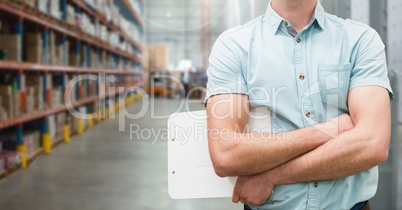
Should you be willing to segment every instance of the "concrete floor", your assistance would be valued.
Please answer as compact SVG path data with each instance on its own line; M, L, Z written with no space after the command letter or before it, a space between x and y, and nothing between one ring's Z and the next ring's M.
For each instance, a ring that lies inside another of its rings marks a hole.
M152 210L156 209L185 210L242 209L242 205L233 205L230 199L172 200L167 193L167 142L160 138L153 144L155 138L145 139L130 139L129 124L134 123L144 128L165 129L167 120L151 120L149 111L146 116L140 120L133 120L127 121L126 132L118 132L118 119L110 119L85 132L82 136L72 138L72 143L64 144L54 150L50 156L41 156L26 170L21 170L14 174L8 179L0 182L0 210L6 210L135 210ZM179 106L178 101L166 100L156 100L155 114L171 115ZM137 113L139 109L138 101L137 104L128 108L129 113ZM201 103L191 106L193 110L202 109Z
M7 179L0 182L0 209L9 210L95 210L165 209L174 210L230 210L242 209L241 205L233 205L230 199L172 200L167 194L167 147L166 140L161 138L134 138L130 140L129 124L137 124L142 128L153 128L155 131L166 128L166 119L158 120L151 120L151 112L147 112L141 120L126 120L126 132L118 132L118 119L110 119L85 132L83 136L73 137L71 144L64 144L54 150L50 156L41 155L27 170L20 170ZM173 100L156 99L155 106L155 115L169 115L177 110L180 102ZM138 113L140 108L139 101L127 109L131 113ZM192 110L202 109L201 103L190 105Z

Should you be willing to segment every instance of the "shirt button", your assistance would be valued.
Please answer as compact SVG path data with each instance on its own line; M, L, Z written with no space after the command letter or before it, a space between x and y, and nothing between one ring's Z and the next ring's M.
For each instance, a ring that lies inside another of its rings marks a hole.
M284 25L287 26L289 25L288 22L284 22Z
M301 43L301 39L299 38L298 37L296 41L298 42L296 43Z
M318 186L318 182L314 182L314 187L317 188Z
M311 113L309 112L307 112L305 113L306 117L310 118L311 117Z
M305 78L305 76L304 75L300 75L299 78L299 79L303 81Z

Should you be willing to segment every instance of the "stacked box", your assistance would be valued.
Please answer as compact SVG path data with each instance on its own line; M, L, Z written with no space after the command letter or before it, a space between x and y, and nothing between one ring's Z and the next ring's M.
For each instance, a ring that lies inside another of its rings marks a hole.
M24 2L28 5L32 7L35 7L36 0L25 0Z
M100 68L100 62L98 62L98 53L96 53L95 49L90 50L92 51L91 56L91 67L94 68Z
M80 62L79 66L84 67L88 67L87 56L87 46L85 45L81 45Z
M59 106L62 104L62 88L59 86L55 87L54 87L51 92L52 93L51 100L51 105L52 107Z
M157 45L156 47L155 45L152 51L153 53L153 68L158 69L167 69L169 65L169 47L165 45Z
M14 107L13 112L14 110L13 117L15 117L20 116L22 113L20 108L21 106L21 95L20 91L16 90L13 90L12 98L13 102L12 102Z
M58 61L57 65L68 65L69 59L69 55L68 51L69 47L69 43L67 40L65 44L66 46L64 49L62 44L58 48L57 55L59 62ZM64 63L63 56L64 55L66 56L65 61L67 63Z
M70 129L71 133L76 133L78 130L78 118L77 118L72 115L70 116L71 122L71 127L70 125L71 131Z
M0 86L0 95L2 98L1 103L2 101L2 106L7 114L8 117L10 118L14 118L16 113L17 106L14 103L14 96L12 88L12 86Z
M1 34L0 37L0 49L2 49L6 51L6 60L13 61L22 61L20 60L21 44L21 38L19 35L13 34Z
M13 151L9 151L5 150L0 153L0 160L1 158L4 162L4 168L9 169L14 169L19 165L21 164L21 155L19 152Z
M79 113L83 114L87 114L88 113L86 107L79 107L78 109ZM83 119L83 129L86 129L88 125L88 120Z
M43 77L39 75L31 75L27 77L26 78L26 86L28 89L33 88L33 92L31 92L33 96L34 100L34 111L43 110L44 106L43 97Z
M66 46L65 51L62 44L58 41L54 32L50 32L49 41L49 51L50 55L49 57L49 61L51 65L63 65L63 55L66 54L66 61L68 61L68 54L67 52L69 48L69 44L67 40L66 42Z
M85 2L89 5L91 6L89 7L95 8L95 4L94 0L85 0Z
M52 30L49 34L49 64L54 65L58 62L57 55L56 57L57 46L55 33Z
M50 0L49 3L49 7L50 15L57 19L61 19L60 1L61 0Z
M68 5L67 8L67 23L72 24L70 25L74 25L76 24L75 19L75 10L73 6L72 5Z
M150 56L152 49L153 48L147 45L144 45L142 49L142 55L143 67L145 70L149 70L150 68Z
M36 63L42 63L43 61L43 42L41 33L27 33L25 36L25 48L24 53L25 51L25 57L27 62Z
M27 147L27 153L28 157L32 157L36 151L40 148L40 132L38 131L32 131L28 132L24 132L23 137L24 146L25 144Z
M3 106L3 99L1 95L0 96L0 121L7 120L8 118L7 112Z
M26 109L27 113L31 113L35 111L35 91L34 87L27 87L26 90L27 95L26 98Z
M77 67L81 66L80 65L80 56L79 54L75 54L74 52L72 53L70 53L68 57L69 57L68 61L70 66Z
M61 112L61 113L56 114L56 139L62 139L64 136L64 127L66 123L66 114L65 112Z
M52 30L49 34L49 51L50 55L49 57L49 61L51 65L58 65L60 61L58 55L57 56L59 49L60 46L56 40L56 36L54 32Z
M36 0L36 6L40 12L41 11L43 13L48 13L49 9L49 0Z
M50 115L49 117L48 115L47 121L48 129L48 133L49 133L51 137L52 143L55 143L56 139L55 140L56 134L56 119L55 115Z

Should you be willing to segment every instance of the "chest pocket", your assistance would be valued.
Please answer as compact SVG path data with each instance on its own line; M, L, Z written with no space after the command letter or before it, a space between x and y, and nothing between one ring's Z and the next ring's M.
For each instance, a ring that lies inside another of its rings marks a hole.
M321 64L319 67L319 74L320 92L323 103L335 108L347 109L347 97L349 88L350 78L350 74L351 64Z

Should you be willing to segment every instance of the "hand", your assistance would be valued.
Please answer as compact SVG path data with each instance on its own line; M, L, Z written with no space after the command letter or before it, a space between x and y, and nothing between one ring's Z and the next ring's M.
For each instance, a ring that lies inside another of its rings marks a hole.
M237 178L236 184L234 188L232 199L233 203L238 203L239 201L244 204L248 204L256 206L262 205L269 197L272 193L274 186L274 181L272 176L270 176L269 171L260 174L248 176L241 176Z

